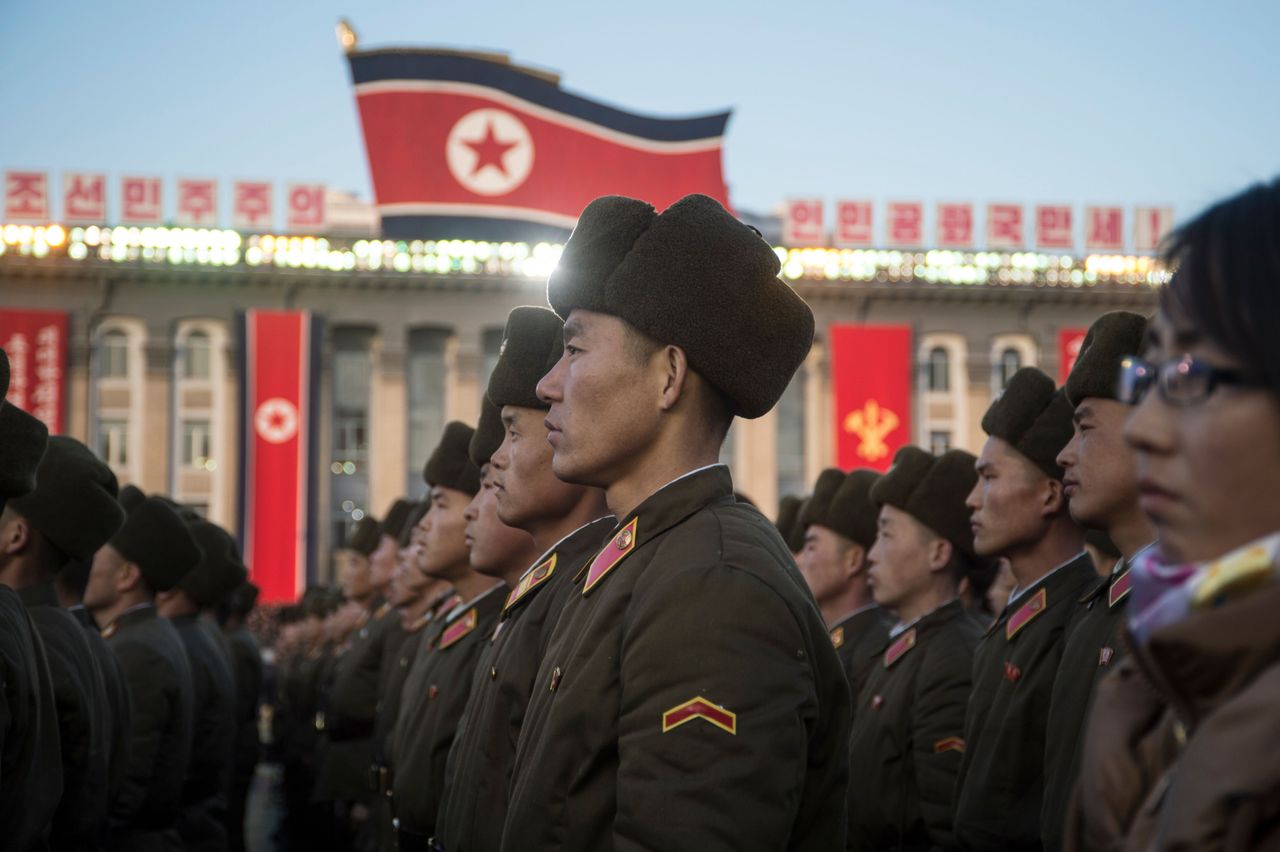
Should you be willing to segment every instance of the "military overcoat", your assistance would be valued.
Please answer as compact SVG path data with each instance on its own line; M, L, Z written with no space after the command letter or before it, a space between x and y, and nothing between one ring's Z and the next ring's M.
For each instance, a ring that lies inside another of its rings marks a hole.
M476 667L471 692L447 762L445 795L435 835L450 852L495 852L499 849L516 747L539 666L565 598L574 587L572 578L583 562L597 552L615 523L611 516L578 529L532 565L506 599L496 633L483 650Z
M1047 720L1050 697L1063 650L1066 627L1085 588L1098 578L1088 553L1082 553L1013 598L979 644L975 657L972 694L966 722L965 751L957 783L955 836L961 849L1000 852L1040 849L1045 739L1060 734L1048 731Z
M518 747L502 847L507 852L604 852L625 849L774 850L830 850L844 847L850 698L826 625L776 528L752 507L736 501L728 468L718 464L686 475L658 490L623 519L603 550L578 573L538 673Z

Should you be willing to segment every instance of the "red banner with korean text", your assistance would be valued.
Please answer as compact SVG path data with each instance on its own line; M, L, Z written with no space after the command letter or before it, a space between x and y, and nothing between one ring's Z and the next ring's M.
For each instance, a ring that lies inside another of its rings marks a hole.
M1079 355L1088 328L1064 328L1059 330L1059 374L1058 381L1059 385L1064 384Z
M64 312L54 311L0 309L0 347L8 354L11 375L6 401L44 421L51 434L62 434L64 427L68 315Z
M831 362L838 466L847 470L863 467L884 471L889 468L898 449L911 441L911 330L909 326L836 324L830 327Z
M311 498L313 404L312 393L317 335L311 313L304 311L249 311L243 317L242 435L241 486L243 554L253 582L259 586L263 603L282 603L295 601L304 590L313 560L310 519L314 514Z

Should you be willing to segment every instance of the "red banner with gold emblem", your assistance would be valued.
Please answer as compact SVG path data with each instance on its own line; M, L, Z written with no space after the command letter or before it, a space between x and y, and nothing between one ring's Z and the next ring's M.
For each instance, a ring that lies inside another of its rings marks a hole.
M249 311L244 314L243 432L241 482L243 549L251 580L259 586L263 603L285 603L295 601L305 588L313 555L310 518L314 517L311 481L313 444L315 351L319 336L312 316L306 311Z
M830 327L831 359L838 466L846 470L863 467L884 471L890 467L895 452L911 440L910 404L912 367L910 327L837 324Z
M1088 328L1064 328L1059 330L1059 369L1058 384L1064 384L1079 355L1084 339L1087 334Z

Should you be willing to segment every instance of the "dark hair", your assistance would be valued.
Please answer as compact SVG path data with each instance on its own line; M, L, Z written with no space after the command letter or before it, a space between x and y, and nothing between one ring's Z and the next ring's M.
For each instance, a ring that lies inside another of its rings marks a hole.
M1280 178L1267 184L1259 183L1230 198L1220 201L1171 233L1161 254L1175 273L1161 295L1161 308L1172 316L1185 318L1194 328L1227 353L1242 362L1250 373L1265 381L1273 390L1280 391L1280 337L1275 330L1280 321Z

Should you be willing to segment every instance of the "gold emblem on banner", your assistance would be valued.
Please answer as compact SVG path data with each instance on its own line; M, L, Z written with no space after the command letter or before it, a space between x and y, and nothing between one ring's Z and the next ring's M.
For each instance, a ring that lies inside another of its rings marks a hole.
M856 450L858 456L872 462L878 461L888 455L890 451L885 438L900 426L900 419L896 413L889 409L881 407L877 400L869 398L862 408L851 412L845 416L842 424L845 431L858 437L860 442Z

